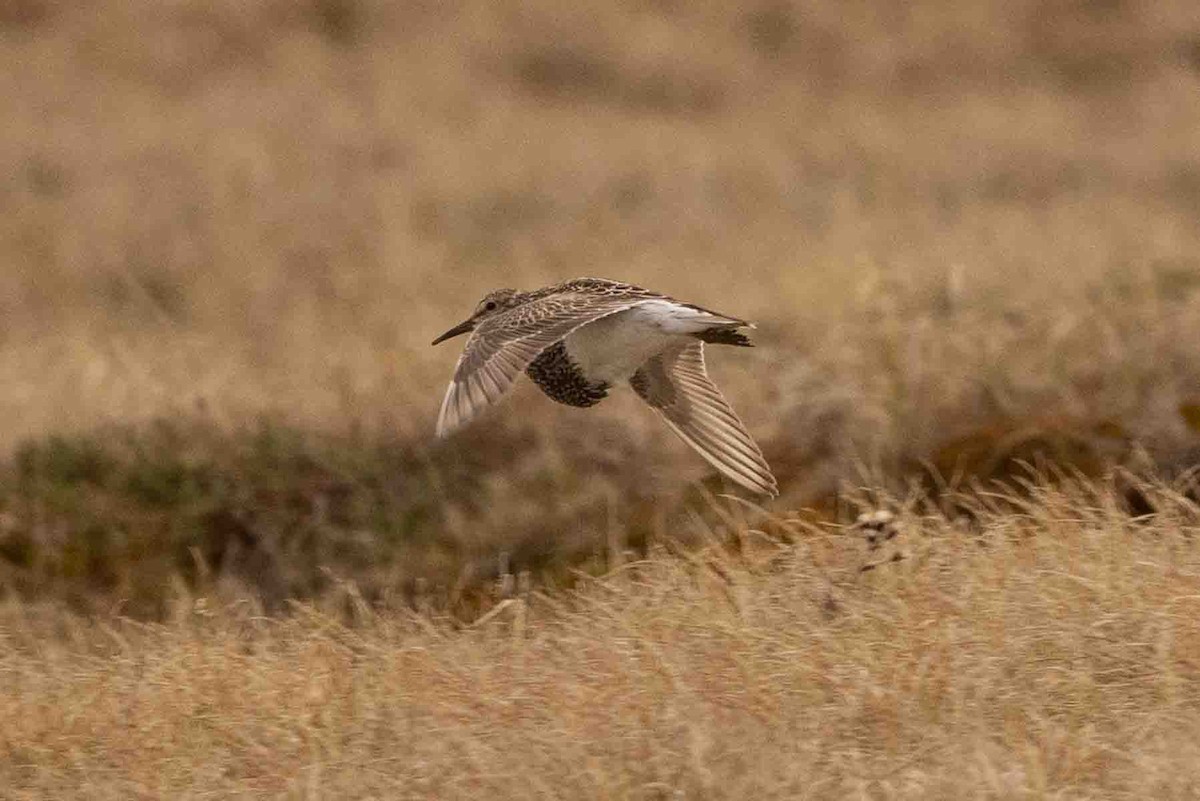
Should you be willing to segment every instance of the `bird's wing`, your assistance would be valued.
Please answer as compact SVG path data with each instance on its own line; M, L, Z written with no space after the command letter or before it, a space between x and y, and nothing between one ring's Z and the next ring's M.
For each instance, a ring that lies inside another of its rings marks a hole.
M489 406L498 402L507 394L516 379L540 353L580 327L603 317L631 308L647 301L647 297L626 297L568 290L532 300L501 314L485 319L471 335L457 364L442 404L437 423L437 436L442 437L468 422Z
M705 366L702 342L698 341L650 359L629 381L638 395L661 414L672 429L714 467L734 481L750 490L774 497L778 494L777 483L759 448L708 375Z

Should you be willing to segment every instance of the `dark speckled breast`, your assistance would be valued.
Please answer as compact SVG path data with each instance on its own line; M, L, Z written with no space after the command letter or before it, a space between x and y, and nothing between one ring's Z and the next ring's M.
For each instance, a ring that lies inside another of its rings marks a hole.
M575 363L570 359L563 341L559 341L542 352L526 369L526 374L547 395L554 400L567 405L579 407L591 407L606 397L610 385L605 382L589 382Z

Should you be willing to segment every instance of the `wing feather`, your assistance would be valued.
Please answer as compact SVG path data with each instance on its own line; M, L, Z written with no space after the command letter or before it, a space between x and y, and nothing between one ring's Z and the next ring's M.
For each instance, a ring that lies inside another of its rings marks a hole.
M697 341L674 352L655 357L639 370L631 382L638 394L662 415L669 426L711 465L734 481L753 491L772 496L778 495L777 483L758 446L707 374L703 354L703 342Z
M651 300L652 296L636 297L575 291L557 293L530 301L505 312L485 319L470 336L457 363L438 416L437 435L443 437L465 424L507 395L516 379L542 351L559 341L578 328L606 316L623 311Z

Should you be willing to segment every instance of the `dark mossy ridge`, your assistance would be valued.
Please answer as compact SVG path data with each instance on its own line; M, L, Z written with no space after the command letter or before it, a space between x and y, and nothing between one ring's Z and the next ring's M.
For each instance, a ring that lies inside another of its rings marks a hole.
M561 575L588 562L612 521L608 499L613 489L633 491L634 473L628 486L589 492L531 466L536 449L530 431L494 426L483 436L466 435L449 446L430 439L419 443L362 431L318 432L267 420L233 430L202 419L110 428L86 434L50 436L24 443L0 470L0 592L24 599L60 598L83 613L112 610L137 618L162 618L179 599L202 594L252 598L267 611L278 611L289 598L313 599L347 580L369 601L418 602L427 597L451 605L469 605L506 569ZM527 508L522 517L498 532L495 509L514 500ZM506 486L490 486L490 480L503 472ZM632 540L630 519L616 521Z
M599 465L582 446L575 461L551 472L531 429L500 425L473 430L450 442L416 442L357 429L340 432L314 431L266 419L235 429L203 419L179 419L27 441L0 468L0 596L64 602L77 611L162 620L190 598L250 599L268 612L282 611L289 599L318 600L350 585L369 604L431 605L467 619L505 591L506 577L524 572L539 586L568 586L576 576L604 571L627 549L640 554L651 540L682 540L704 528L730 532L737 524L716 507L717 479L683 492L656 494L632 450L621 464ZM1188 442L1151 464L1118 426L1047 418L991 424L950 440L929 457L897 460L897 475L880 479L902 493L916 487L920 505L969 516L971 490L999 486L1020 492L1023 476L1063 476L1116 482L1130 515L1154 514L1156 485L1196 501L1200 449ZM782 517L844 525L871 503L871 496L845 488L785 504L803 511ZM797 529L769 518L754 525L785 540ZM784 458L787 444L773 441L767 449ZM784 495L792 475L781 457ZM1194 408L1183 408L1184 420L1193 423ZM1158 477L1143 484L1138 475Z

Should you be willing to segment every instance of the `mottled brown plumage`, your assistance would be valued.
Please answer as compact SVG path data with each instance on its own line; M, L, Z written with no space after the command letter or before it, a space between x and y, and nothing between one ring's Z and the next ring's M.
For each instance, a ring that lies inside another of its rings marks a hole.
M752 326L748 323L632 285L587 277L526 293L504 288L485 295L471 317L433 342L471 332L442 405L437 424L438 436L445 436L503 398L523 371L550 397L569 406L588 407L601 401L615 382L627 380L641 398L662 415L674 431L715 467L739 484L768 495L777 495L776 482L757 445L706 373L703 354L704 342L749 347L750 342L738 329Z

